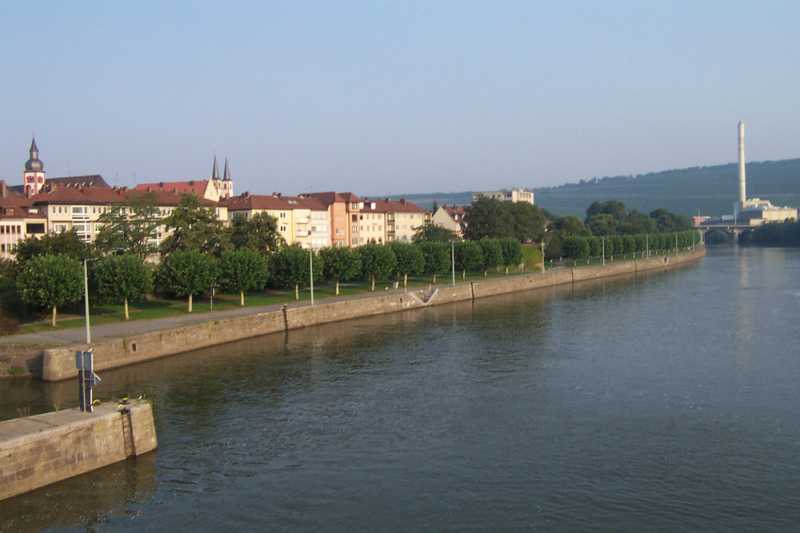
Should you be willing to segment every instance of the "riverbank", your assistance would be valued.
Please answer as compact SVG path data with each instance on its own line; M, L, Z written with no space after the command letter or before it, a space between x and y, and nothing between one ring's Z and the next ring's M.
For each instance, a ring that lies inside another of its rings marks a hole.
M639 272L673 268L698 259L705 255L705 249L701 248L672 256L662 256L590 266L564 267L550 270L544 273L525 274L418 290L393 290L389 292L320 302L315 305L303 304L265 309L243 309L208 316L193 316L180 320L176 318L159 320L149 324L118 324L119 335L98 339L93 345L97 370L110 369L237 340L291 330L319 324L481 298L501 294L541 288ZM41 363L30 361L28 367L33 375L39 374L35 367L40 366L42 380L57 381L75 377L74 352L86 346L81 342L65 342L60 346L46 349L42 351Z

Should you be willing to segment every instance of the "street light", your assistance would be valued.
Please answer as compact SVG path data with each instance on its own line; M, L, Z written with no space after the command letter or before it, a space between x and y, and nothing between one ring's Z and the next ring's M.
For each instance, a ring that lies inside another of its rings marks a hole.
M314 289L313 266L313 249L309 248L309 256L310 278L310 291L311 305L314 306Z
M451 253L452 275L452 285L454 288L455 284L455 266L454 245L454 241L451 240Z

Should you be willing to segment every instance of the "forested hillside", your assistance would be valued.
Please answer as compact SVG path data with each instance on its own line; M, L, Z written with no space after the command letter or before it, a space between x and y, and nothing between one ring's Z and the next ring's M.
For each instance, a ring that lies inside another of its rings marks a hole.
M718 215L732 212L732 205L738 195L737 164L722 165L671 170L632 176L622 176L594 178L555 187L535 189L537 205L554 213L582 215L592 202L613 199L622 201L629 207L646 213L660 207L686 215L701 214ZM777 205L800 206L800 159L754 162L747 164L748 186L748 196L765 198ZM468 204L471 200L471 192L433 193L405 195L408 199L423 206L430 206L435 200L440 205L444 203Z

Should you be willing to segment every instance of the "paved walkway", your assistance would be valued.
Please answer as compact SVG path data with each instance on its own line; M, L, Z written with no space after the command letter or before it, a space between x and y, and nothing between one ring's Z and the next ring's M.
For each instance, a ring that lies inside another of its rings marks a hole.
M92 326L91 331L93 340L121 337L175 328L181 326L225 318L237 317L266 312L280 310L283 304L273 304L264 306L249 306L226 310L201 313L184 314L161 318L145 320L123 321ZM51 346L80 343L85 341L85 328L80 328L58 329L33 333L4 336L0 336L0 347L6 345L28 345ZM368 298L386 293L385 291L346 296L332 297L316 300L318 303ZM309 301L287 303L288 307L301 307L311 305Z

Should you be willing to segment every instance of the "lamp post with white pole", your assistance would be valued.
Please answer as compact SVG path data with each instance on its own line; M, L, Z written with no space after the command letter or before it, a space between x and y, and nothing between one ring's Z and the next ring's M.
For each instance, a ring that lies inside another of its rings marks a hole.
M451 241L451 253L452 275L452 286L455 286L455 264L454 245L454 241Z
M311 305L314 306L314 292L313 257L313 249L309 249L309 258L310 280L310 293Z

